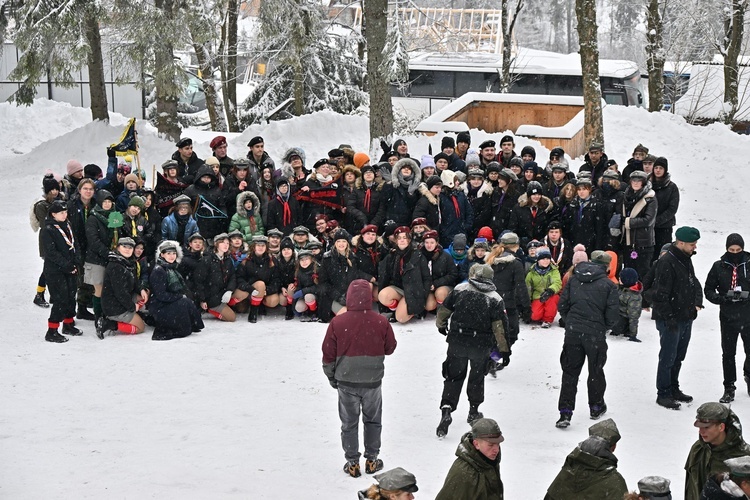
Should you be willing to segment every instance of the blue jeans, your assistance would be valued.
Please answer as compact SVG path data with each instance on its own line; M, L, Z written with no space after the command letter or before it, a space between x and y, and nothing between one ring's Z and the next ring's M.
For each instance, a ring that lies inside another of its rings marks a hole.
M665 320L656 320L656 326L660 336L660 349L656 384L658 397L665 397L669 398L673 397L673 392L679 389L679 383L678 379L682 363L685 358L691 336L692 320L677 322L677 331L670 331Z

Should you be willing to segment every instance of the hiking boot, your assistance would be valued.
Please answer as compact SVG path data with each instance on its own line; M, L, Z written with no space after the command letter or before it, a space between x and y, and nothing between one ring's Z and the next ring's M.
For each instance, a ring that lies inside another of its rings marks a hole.
M675 401L689 403L693 401L693 397L684 393L681 390L677 389L673 391L673 398Z
M45 337L45 341L56 343L63 343L68 341L68 339L60 334L56 329L49 328L46 333Z
M735 389L731 388L726 388L722 396L719 400L720 403L730 403L734 401L735 397Z
M656 403L661 406L668 409L675 410L679 410L681 406L679 402L674 399L670 397L657 397Z
M285 320L290 320L294 319L294 308L293 304L287 304L286 309L285 316Z
M248 322L253 323L257 323L258 312L259 306L250 306L248 317Z
M594 405L590 407L590 418L593 420L598 420L602 415L606 413L607 409L607 405L603 402L602 405Z
M467 418L467 423L472 424L477 420L481 418L483 418L483 414L478 410L478 405L471 405L470 408Z
M45 299L43 291L35 294L35 296L33 300L33 303L38 306L45 308L49 308L51 306L50 305Z
M376 458L375 460L367 459L365 463L365 472L368 474L373 474L383 469L384 465L381 459Z
M100 316L96 321L95 325L96 333L97 337L101 340L103 340L105 336L111 334L109 333L117 329L117 322L107 319L103 316Z
M76 316L76 319L92 321L96 320L95 319L95 315L91 312L84 306L79 305Z
M559 418L555 424L556 428L565 428L569 427L571 422L572 414L567 412L561 412Z
M642 341L635 336L630 336L629 335L628 340L632 342L641 343Z
M546 329L550 328L551 327L551 323L549 322L542 322L541 324L541 328Z
M62 334L72 336L78 336L82 335L82 331L75 326L74 323L63 323L62 332Z
M344 464L343 471L348 474L352 477L356 478L361 476L360 467L359 462L348 462Z
M451 413L452 411L450 406L445 405L441 408L442 412L442 416L436 431L437 437L441 438L447 435L449 425L452 423L452 418Z

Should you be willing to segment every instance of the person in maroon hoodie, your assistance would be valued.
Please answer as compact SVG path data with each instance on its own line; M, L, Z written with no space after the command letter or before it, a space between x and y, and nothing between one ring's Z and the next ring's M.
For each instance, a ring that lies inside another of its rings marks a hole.
M381 442L382 395L381 384L384 372L384 357L393 353L397 345L392 327L386 318L372 310L372 295L370 282L358 278L349 285L346 297L347 312L333 318L329 324L322 346L324 372L332 387L338 389L339 415L341 422L341 438L346 460L343 470L353 477L360 477L358 430L360 410L364 424L364 437L365 473L372 474L383 468L383 461L378 458Z

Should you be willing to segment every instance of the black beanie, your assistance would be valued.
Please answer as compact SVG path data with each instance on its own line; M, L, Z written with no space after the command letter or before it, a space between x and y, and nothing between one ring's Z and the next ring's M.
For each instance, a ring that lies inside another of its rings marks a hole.
M734 245L737 245L744 249L744 241L742 237L742 236L737 233L732 233L727 237L726 242L726 246L727 250L730 246Z
M453 138L449 136L446 136L442 138L441 145L441 150L448 148L455 149L455 142Z
M54 177L52 174L46 174L43 179L43 188L45 195L52 191L56 189L56 190L60 191L60 185L58 181Z
M668 160L664 157L658 157L654 162L654 163L653 167L662 166L666 174L668 171Z
M471 143L471 138L469 132L458 132L456 142L462 142L470 145Z
M534 161L536 158L536 153L535 149L531 146L526 146L522 148L520 156L522 157L527 154L529 154L532 158Z

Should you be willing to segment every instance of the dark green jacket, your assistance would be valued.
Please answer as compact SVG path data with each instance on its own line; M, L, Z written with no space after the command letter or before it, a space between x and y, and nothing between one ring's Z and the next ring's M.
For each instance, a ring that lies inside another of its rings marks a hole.
M713 447L699 438L691 448L685 467L686 472L685 489L685 500L699 500L704 486L710 475L721 472L728 472L728 468L722 461L742 456L750 455L750 446L743 440L741 424L738 418L731 410L726 429L727 436L723 444Z
M628 491L624 480L617 470L617 459L608 449L595 455L581 450L580 445L568 455L562 468L548 489L545 500L599 500L614 499L621 500Z
M447 475L442 489L437 495L436 500L503 500L503 484L499 474L500 453L494 461L490 461L475 448L472 442L471 432L464 434L456 450L457 457Z

